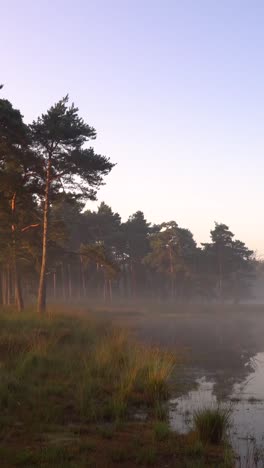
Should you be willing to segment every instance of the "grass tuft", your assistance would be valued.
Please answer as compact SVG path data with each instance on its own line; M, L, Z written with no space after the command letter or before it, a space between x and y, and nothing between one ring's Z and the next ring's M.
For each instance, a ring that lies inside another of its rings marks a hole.
M170 432L170 428L168 424L165 422L159 421L154 424L154 429L155 439L159 441L164 441L168 439L169 437Z
M200 440L204 443L219 444L223 441L230 423L231 413L230 409L217 407L215 408L210 408L197 410L194 414L194 426L196 430Z

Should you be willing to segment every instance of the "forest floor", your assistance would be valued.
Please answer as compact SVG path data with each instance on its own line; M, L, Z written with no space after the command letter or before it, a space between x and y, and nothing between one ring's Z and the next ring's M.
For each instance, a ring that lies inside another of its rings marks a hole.
M57 313L40 318L30 313L16 314L11 310L0 312L0 466L6 468L19 466L26 467L91 467L98 468L146 466L163 467L233 467L229 449L225 446L203 445L194 431L186 435L179 435L169 429L167 404L170 391L169 377L174 373L181 360L178 353L144 344L123 328L106 319L104 314L99 313L97 318L75 312L65 314Z

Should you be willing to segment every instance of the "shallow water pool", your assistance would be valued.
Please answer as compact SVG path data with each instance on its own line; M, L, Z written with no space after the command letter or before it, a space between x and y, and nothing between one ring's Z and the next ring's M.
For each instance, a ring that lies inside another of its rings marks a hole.
M237 455L236 466L242 468L259 468L264 467L264 352L255 355L255 357L245 364L249 371L247 377L242 381L238 383L234 383L229 395L220 400L216 390L216 383L214 379L205 376L197 379L197 388L190 391L186 394L172 400L171 399L170 421L172 428L181 433L188 432L192 427L192 415L195 410L202 408L220 405L230 407L232 411L232 421L229 434L232 445ZM223 374L223 388L225 376Z

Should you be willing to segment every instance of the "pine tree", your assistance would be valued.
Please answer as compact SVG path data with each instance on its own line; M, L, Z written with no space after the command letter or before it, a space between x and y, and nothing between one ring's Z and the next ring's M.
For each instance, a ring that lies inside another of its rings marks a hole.
M46 307L46 276L49 230L49 218L51 202L51 196L56 197L62 190L74 194L77 199L95 199L96 192L103 182L103 177L111 171L113 164L106 157L96 154L92 148L85 148L84 145L88 140L95 139L96 135L94 128L90 127L78 114L78 109L73 104L68 106L68 96L66 96L30 125L35 152L36 151L43 163L45 172L45 191L43 199L43 217L42 256L38 297L38 313L44 312Z

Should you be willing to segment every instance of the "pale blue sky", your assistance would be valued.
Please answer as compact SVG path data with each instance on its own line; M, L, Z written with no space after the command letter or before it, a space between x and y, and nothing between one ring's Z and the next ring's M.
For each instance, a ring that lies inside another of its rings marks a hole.
M1 94L11 100L23 113L28 123L66 93L79 106L82 116L97 129L98 137L94 145L97 151L108 156L118 164L106 181L98 197L99 201L104 200L124 218L139 209L143 210L148 220L154 222L175 219L180 225L191 229L197 241L206 241L215 220L229 225L235 234L260 254L264 253L264 26L264 2L260 0L93 0L60 1L0 0L1 16L0 41L0 81L6 84Z

